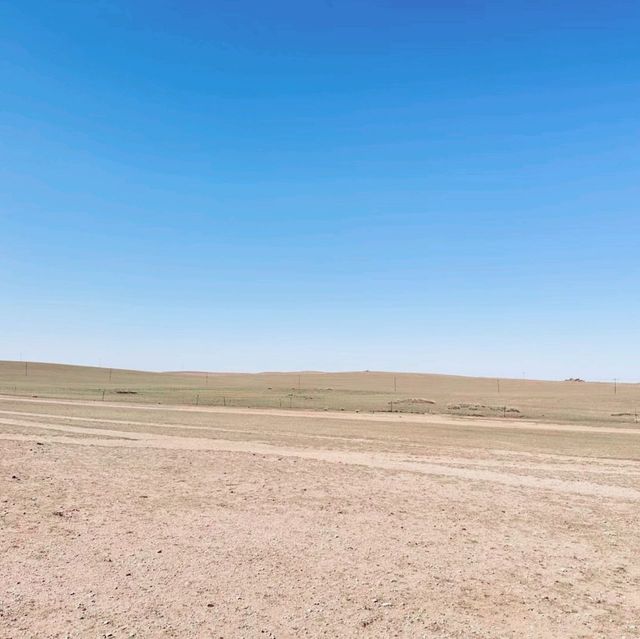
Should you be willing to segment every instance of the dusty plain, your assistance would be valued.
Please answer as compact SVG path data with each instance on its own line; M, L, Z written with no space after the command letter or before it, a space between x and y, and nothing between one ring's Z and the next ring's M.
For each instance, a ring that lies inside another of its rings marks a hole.
M458 378L377 373L235 376L152 374L8 362L0 364L0 636L4 638L239 637L610 638L640 638L640 428L635 416L637 385L533 382Z

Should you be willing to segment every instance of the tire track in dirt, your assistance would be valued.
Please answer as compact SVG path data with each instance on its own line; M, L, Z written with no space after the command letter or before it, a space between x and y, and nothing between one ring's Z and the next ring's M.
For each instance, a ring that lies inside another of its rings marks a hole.
M500 429L533 430L640 435L640 428L600 426L592 426L531 421L524 419L493 419L478 417L454 416L441 414L355 413L351 412L327 411L266 409L210 406L160 405L96 401L16 397L0 395L0 401L60 405L100 408L127 408L132 410L174 412L232 414L294 418L332 419L354 421L369 421L395 423L407 423L479 427Z
M315 440L319 439L355 443L376 443L379 438L370 438L348 437L335 435L311 434L288 430L274 430L264 431L240 428L223 428L210 425L205 426L175 423L161 423L116 419L72 416L4 410L0 409L0 424L20 426L35 426L54 429L56 425L48 421L46 425L36 420L37 418L51 420L81 422L154 428L196 430L215 433L229 433L245 435L253 435L264 441L266 435L294 436L302 439ZM605 460L595 465L592 459L588 473L600 475L640 475L640 463ZM438 455L435 459L440 463L480 467L514 468L522 471L523 467L521 462L508 461L504 459L477 459L462 457L455 458ZM559 472L584 472L584 463L573 463L574 458L566 459L561 457L557 461L546 463L526 463L526 469ZM107 431L87 426L86 433L103 433ZM136 439L132 435L141 431L126 431L129 435L128 439ZM32 418L32 421L14 419L21 416ZM536 455L536 459L548 459L547 455ZM504 455L504 450L498 454ZM7 415L11 416L8 420Z
M295 437L312 440L317 439L333 440L356 443L368 443L379 441L381 438L364 438L353 436L326 435L318 433L309 434L294 430L260 430L240 428L225 428L209 425L198 425L178 423L155 422L101 418L59 415L61 414L36 413L19 411L9 411L0 409L0 419L4 419L5 414L14 417L23 416L33 418L41 418L79 422L96 423L130 426L138 426L152 428L198 430L207 432L245 434L263 437L268 434ZM25 421L25 425L37 422Z
M592 481L580 481L512 474L492 470L454 466L428 459L424 461L409 459L404 455L386 453L295 448L252 441L225 440L185 437L93 428L89 429L76 426L30 422L19 420L0 420L0 424L28 427L47 428L65 433L102 435L108 439L85 439L70 437L66 435L45 437L20 434L0 433L0 439L23 441L47 441L51 443L100 446L111 446L146 448L159 448L179 450L217 451L259 454L280 457L293 457L323 462L362 466L389 471L417 473L469 481L485 481L517 488L527 488L594 497L640 502L640 491L633 488L596 483Z

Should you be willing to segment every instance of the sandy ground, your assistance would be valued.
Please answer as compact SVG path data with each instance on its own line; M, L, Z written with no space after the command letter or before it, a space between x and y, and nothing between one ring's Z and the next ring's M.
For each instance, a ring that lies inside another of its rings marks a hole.
M640 637L640 428L410 415L384 415L174 407L0 398L0 638L68 637L418 637L435 638L548 637Z

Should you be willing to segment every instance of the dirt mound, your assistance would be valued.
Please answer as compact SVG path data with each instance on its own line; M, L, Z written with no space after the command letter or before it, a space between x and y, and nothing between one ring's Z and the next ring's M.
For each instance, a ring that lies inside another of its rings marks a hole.
M454 411L467 412L473 415L481 416L485 413L520 414L520 410L514 407L502 406L495 406L478 404L464 403L459 403L457 404L447 404L447 410Z

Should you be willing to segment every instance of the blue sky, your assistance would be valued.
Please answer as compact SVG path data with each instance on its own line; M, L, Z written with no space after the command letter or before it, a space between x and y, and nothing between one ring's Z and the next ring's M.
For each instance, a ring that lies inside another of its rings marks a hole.
M384 0L280 0L32 2L0 1L0 357L156 369L263 370L324 369L380 369L545 378L640 379L640 215L639 211L640 7L637 2L507 2Z

